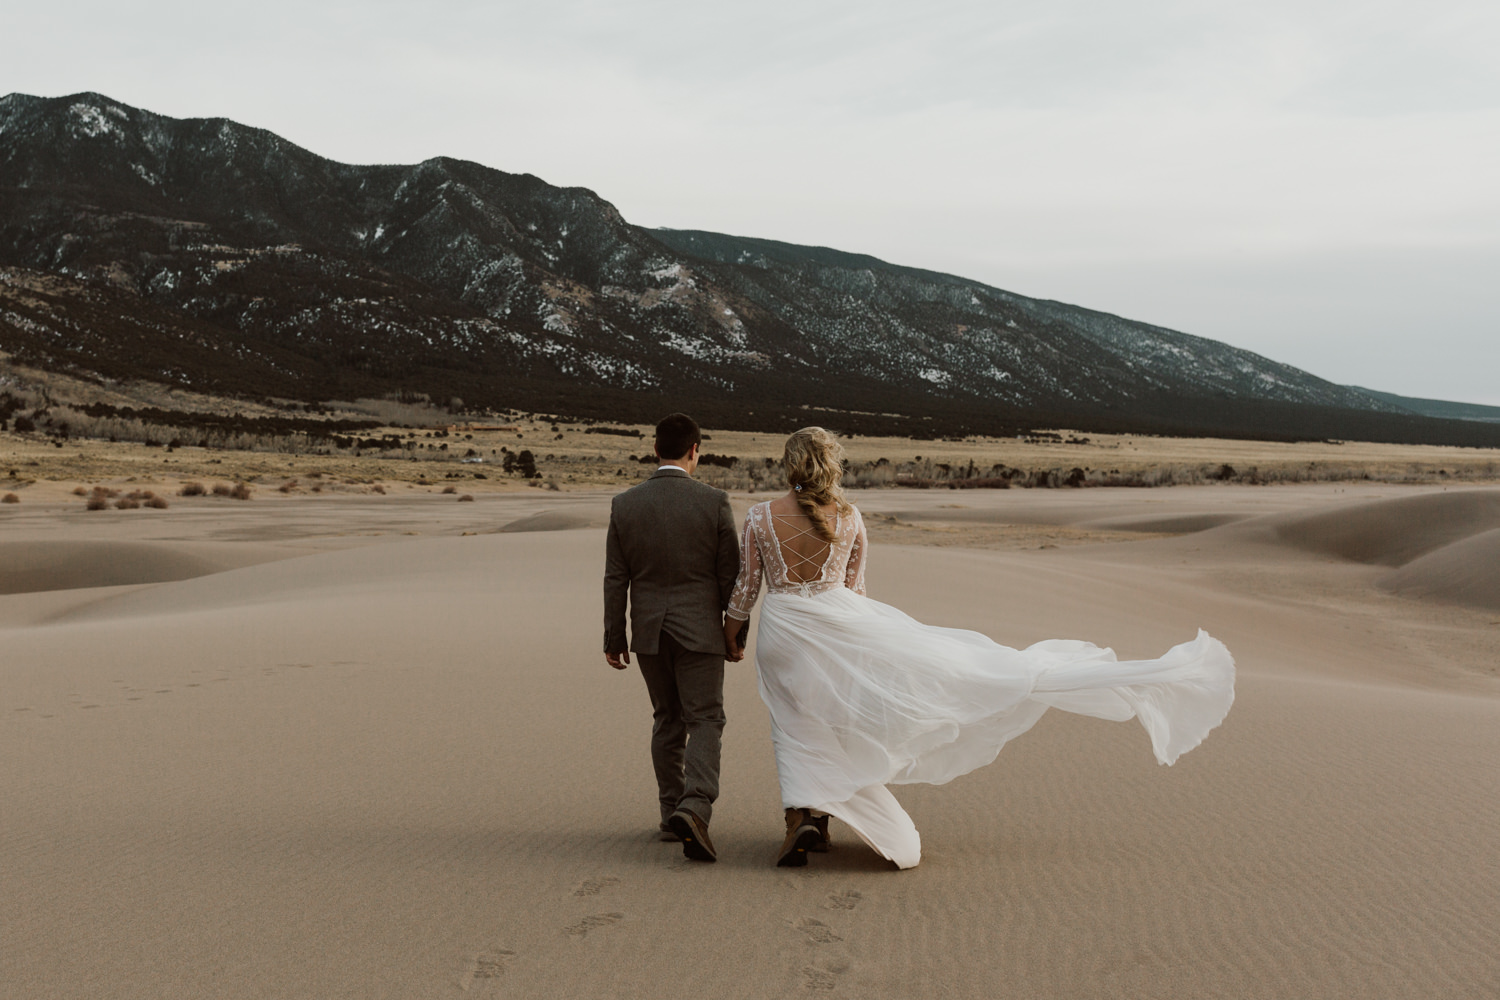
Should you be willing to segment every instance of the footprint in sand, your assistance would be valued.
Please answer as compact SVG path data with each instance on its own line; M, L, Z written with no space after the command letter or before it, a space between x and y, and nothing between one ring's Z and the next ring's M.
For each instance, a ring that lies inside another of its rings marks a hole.
M826 908L838 910L854 910L862 899L862 894L854 890L845 890L829 893L827 897Z
M793 927L802 933L808 942L816 944L827 944L844 940L838 935L826 924L819 920L809 917L800 917L793 922Z
M592 876L581 881L575 888L573 895L579 897L597 896L606 889L619 884L620 878L612 876Z
M787 888L797 890L812 882L818 876L816 872L805 869L792 873L785 873L781 875L782 884Z
M837 960L806 966L801 971L804 989L816 992L825 992L835 990L839 984L839 977L850 969L850 962L843 960Z
M488 981L502 978L516 957L516 953L509 949L496 947L481 953L474 958L471 966L460 987L467 992L477 984L482 985Z
M564 929L569 935L577 937L584 937L591 931L617 923L625 917L623 913L613 912L590 915Z

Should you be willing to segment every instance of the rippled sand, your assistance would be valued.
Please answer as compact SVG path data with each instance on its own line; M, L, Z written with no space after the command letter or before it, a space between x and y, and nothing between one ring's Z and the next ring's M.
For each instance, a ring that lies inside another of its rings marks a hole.
M81 512L76 501L0 507L0 985L15 997L1027 997L1495 997L1500 987L1500 577L1500 490L1314 487L873 494L858 498L872 524L871 594L932 623L975 628L1013 646L1062 635L1113 645L1122 656L1155 655L1202 626L1230 645L1240 665L1239 699L1224 726L1171 769L1156 766L1140 727L1051 715L989 767L945 786L897 789L925 838L922 866L899 874L835 825L836 850L795 873L772 867L782 824L766 721L749 664L730 667L723 795L712 827L722 861L699 866L656 838L647 695L637 675L610 672L598 652L605 493L481 495L471 504L434 494L233 501L174 499L171 510Z

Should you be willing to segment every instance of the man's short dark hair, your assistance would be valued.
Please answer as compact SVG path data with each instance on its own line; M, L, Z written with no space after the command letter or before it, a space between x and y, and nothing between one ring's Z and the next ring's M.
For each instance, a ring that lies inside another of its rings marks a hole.
M656 427L655 440L655 447L657 454L662 460L671 461L685 458L694 445L701 445L701 431L696 422L690 417L681 413L673 413L660 421Z

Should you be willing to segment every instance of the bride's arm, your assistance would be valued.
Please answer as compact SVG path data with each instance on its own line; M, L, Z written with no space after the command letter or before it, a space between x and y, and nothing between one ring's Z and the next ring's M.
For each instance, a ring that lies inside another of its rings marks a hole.
M737 660L743 657L743 647L739 645L738 635L743 625L750 618L750 611L758 597L763 581L763 568L750 519L747 515L741 542L740 569L725 615L724 628L726 651L731 659Z
M856 534L851 550L844 581L846 587L858 594L865 595L866 591L864 570L865 556L868 549L868 538L862 517L855 507L854 515Z

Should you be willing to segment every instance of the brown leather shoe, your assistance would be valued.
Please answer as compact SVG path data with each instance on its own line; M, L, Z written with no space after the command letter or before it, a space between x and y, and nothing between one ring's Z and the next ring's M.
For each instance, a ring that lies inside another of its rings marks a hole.
M804 809L787 809L785 813L787 832L776 865L780 867L798 867L807 865L807 854L821 839L818 829L808 811Z
M707 826L697 815L686 809L679 809L668 818L668 826L682 839L685 857L694 860L712 862L717 860L716 851L708 835Z
M814 853L826 853L830 851L832 845L828 827L829 823L829 815L813 817L813 822L819 833L820 839L818 843L808 849Z

